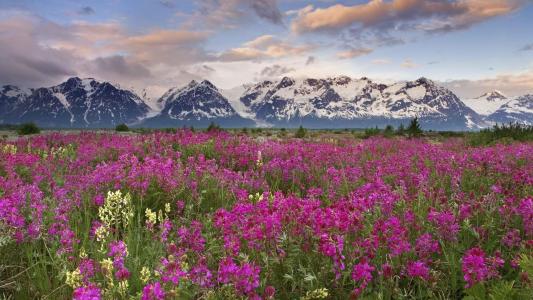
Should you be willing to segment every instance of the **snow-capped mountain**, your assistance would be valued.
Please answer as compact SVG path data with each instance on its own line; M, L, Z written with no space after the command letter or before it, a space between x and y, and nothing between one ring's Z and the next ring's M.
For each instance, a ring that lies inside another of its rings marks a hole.
M43 127L82 128L113 127L121 123L143 127L176 127L187 126L204 127L213 122L224 127L266 126L293 127L301 125L311 128L363 128L367 127L406 124L414 117L418 117L424 129L445 130L473 130L499 123L518 122L533 125L533 95L510 98L495 90L476 98L462 101L451 91L426 78L411 81L386 84L375 82L365 77L358 79L342 76L322 79L285 77L281 79L244 85L228 90L220 90L208 81L191 81L187 86L172 88L159 98L148 97L145 89L123 88L119 85L87 78L74 77L56 86L36 89L22 89L12 85L0 86L0 123L11 123L34 122Z
M488 121L499 123L503 123L516 122L531 125L533 125L533 94L526 95L514 98L504 104L498 109L487 117Z
M213 122L226 127L231 127L254 126L254 121L241 117L228 101L211 82L206 80L199 82L194 80L184 87L169 89L157 102L163 108L159 114L154 117L146 119L142 124L144 126L155 127L194 126L206 126Z
M24 102L28 96L31 92L31 90L23 90L16 86L10 85L6 85L0 88L0 123L8 123L4 121L10 119L14 116L13 112L16 108L18 104Z
M6 106L4 111L9 111L0 115L0 123L13 123L34 122L43 127L62 127L85 128L111 127L121 123L136 123L149 112L149 107L135 94L130 91L119 89L107 82L99 82L91 78L82 79L74 77L54 87L33 89L25 92L12 86L4 86L0 95L2 105Z
M414 117L419 117L422 124L426 129L456 130L475 129L482 127L483 122L479 115L459 100L455 94L425 78L421 78L415 81L404 82L388 85L374 82L367 78L355 79L344 76L324 79L296 79L285 77L278 81L264 81L248 87L240 98L240 102L246 107L246 112L253 115L256 120L263 121L278 126L285 126L290 127L302 125L308 127L361 127L405 124Z
M479 114L483 116L487 116L493 113L499 109L503 105L511 100L501 92L496 90L491 92L488 92L476 98L470 99L464 99L463 102L468 106Z

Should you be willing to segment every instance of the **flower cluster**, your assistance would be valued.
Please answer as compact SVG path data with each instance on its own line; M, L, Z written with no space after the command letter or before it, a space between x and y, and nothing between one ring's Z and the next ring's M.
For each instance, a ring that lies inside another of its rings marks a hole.
M495 290L509 286L509 295L526 295L532 292L530 269L533 245L533 146L530 142L469 148L462 139L446 139L437 143L423 139L377 138L358 140L349 135L302 140L266 138L259 139L223 131L199 132L184 130L125 135L90 132L75 134L54 133L0 142L0 265L5 266L6 278L20 279L19 272L31 266L20 282L6 284L7 298L24 299L46 294L61 299L239 299L333 299L393 297L456 297L475 292L478 284L482 284L488 298L496 298Z
M462 262L462 270L464 274L464 279L466 282L466 287L470 287L479 282L485 281L488 279L493 278L498 276L498 269L502 267L505 261L498 256L487 258L485 252L481 249L476 247L468 250L463 257Z
M131 202L131 197L129 193L123 196L120 190L113 192L108 192L107 196L104 203L104 206L99 208L98 213L99 218L102 223L108 228L127 228L133 215L133 210Z

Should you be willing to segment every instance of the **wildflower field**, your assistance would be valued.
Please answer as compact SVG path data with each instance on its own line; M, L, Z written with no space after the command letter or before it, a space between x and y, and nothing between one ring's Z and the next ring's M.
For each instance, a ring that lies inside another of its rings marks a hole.
M106 133L46 134L0 142L0 298L11 299L531 299L533 295L533 143L517 143L479 147L467 146L462 139L448 139L441 143L420 139L390 138L311 140L287 138L259 140L243 134L179 130L175 133L120 134Z

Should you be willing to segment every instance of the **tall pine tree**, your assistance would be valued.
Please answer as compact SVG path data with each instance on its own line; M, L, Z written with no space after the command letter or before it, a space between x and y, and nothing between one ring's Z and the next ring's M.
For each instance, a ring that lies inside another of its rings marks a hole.
M411 137L419 137L422 133L423 132L421 128L420 124L418 120L418 117L415 117L410 123L406 131L410 138Z

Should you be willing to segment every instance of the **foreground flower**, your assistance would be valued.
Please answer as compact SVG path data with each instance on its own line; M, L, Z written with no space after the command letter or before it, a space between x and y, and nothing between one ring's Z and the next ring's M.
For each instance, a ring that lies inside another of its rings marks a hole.
M462 264L462 269L466 283L466 288L471 287L477 283L482 282L488 279L497 277L499 276L498 269L502 267L504 263L504 260L500 258L499 253L492 257L486 257L485 252L481 249L476 247L468 250L463 257Z
M146 285L143 289L141 300L163 300L165 297L165 292L162 288L160 283L158 282L154 282L156 283Z
M407 274L409 277L416 278L420 278L425 280L429 280L430 275L429 272L430 270L428 266L422 261L413 261L415 262L410 262L407 266Z
M98 300L102 299L101 296L101 290L96 285L92 284L89 285L80 287L74 290L73 295L73 299L76 300Z
M232 259L228 257L222 260L219 267L218 278L219 282L226 284L230 283L234 285L236 291L241 294L244 295L252 294L259 285L259 278L260 268L252 264L246 263L241 264L240 266L235 264Z
M364 261L354 265L352 273L352 279L360 285L356 288L353 293L357 296L361 294L364 289L366 288L368 284L372 279L373 278L372 273L375 269L374 267L370 265L365 261Z

